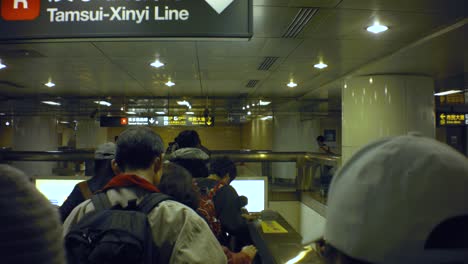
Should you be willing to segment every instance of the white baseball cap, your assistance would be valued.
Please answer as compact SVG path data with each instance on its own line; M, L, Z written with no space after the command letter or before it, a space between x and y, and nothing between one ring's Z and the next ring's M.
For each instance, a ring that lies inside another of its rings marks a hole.
M452 248L441 248L428 243L434 235L436 229L451 219L464 219L464 242L466 247L468 224L468 159L447 145L414 134L377 141L366 146L356 153L335 175L330 188L327 212L327 221L325 229L325 240L334 247L352 258L373 263L440 263L446 261L459 261L463 264L468 258L468 248L461 248L456 245ZM453 232L453 240L460 239L461 235Z

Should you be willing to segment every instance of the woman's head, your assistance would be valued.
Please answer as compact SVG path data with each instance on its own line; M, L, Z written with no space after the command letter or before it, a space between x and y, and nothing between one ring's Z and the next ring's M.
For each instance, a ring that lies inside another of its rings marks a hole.
M163 164L163 171L160 182L158 187L160 191L168 195L172 196L175 200L188 206L195 210L198 206L199 202L199 198L198 193L194 188L192 181L192 177L190 173L183 167L171 162Z
M237 176L237 171L235 163L229 158L226 156L222 156L224 157L213 158L210 164L211 169L211 173L216 175L221 178L229 177L229 183L234 180Z

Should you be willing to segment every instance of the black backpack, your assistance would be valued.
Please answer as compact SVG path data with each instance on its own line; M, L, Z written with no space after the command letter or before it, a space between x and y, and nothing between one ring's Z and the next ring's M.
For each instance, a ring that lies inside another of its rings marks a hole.
M112 207L110 201L105 193L99 193L91 197L95 211L84 216L70 231L65 237L65 245L67 253L68 264L143 264L156 263L160 262L160 253L154 243L151 228L147 219L147 214L162 201L173 200L169 196L159 193L152 193L145 196L141 203L137 205L135 200L128 201L128 206L123 209L120 205Z

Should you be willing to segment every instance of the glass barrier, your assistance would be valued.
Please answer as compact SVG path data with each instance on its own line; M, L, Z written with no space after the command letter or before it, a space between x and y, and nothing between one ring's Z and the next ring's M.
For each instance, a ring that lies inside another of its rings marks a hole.
M292 152L248 151L212 151L211 157L227 156L237 163L238 177L252 177L265 176L268 180L268 193L309 193L318 201L325 203L328 190L332 177L340 165L340 157L327 155L322 153ZM0 163L8 163L23 170L32 177L37 176L92 176L94 163L92 150L41 151L22 151L0 150Z

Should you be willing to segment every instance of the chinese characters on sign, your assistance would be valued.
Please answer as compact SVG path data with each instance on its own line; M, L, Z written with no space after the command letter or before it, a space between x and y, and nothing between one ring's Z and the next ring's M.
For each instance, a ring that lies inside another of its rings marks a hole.
M441 105L454 105L465 104L465 97L464 93L459 93L457 94L452 94L444 96L440 96L439 99L440 106Z
M212 116L205 117L187 116L159 116L155 117L101 117L101 127L110 127L133 126L214 126L214 117Z
M437 120L438 120L437 124L440 126L461 126L468 125L468 114L464 113L438 113Z

